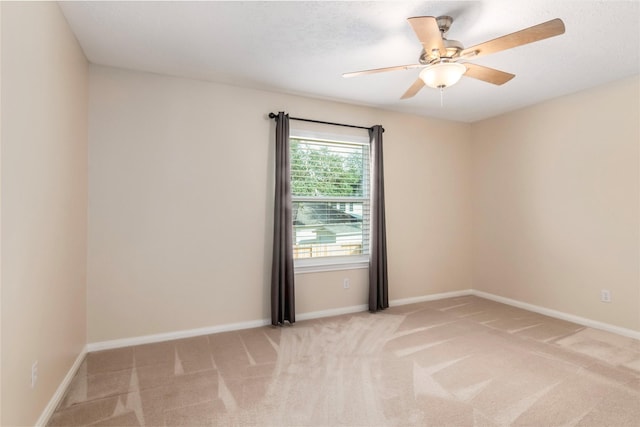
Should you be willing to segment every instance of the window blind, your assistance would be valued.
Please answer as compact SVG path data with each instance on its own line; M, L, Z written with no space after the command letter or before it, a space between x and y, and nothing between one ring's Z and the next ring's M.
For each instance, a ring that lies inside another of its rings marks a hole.
M348 142L290 138L291 179L293 210L293 249L295 259L360 255L369 253L369 179L370 173L368 144L361 144Z

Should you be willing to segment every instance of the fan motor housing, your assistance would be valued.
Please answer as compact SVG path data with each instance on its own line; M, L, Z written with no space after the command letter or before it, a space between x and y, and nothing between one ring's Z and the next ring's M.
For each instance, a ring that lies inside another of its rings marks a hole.
M443 42L446 49L446 54L441 56L439 51L431 52L427 52L423 49L419 58L419 62L424 65L427 65L434 62L438 61L442 59L454 59L459 56L460 52L464 49L463 45L459 41L453 40L443 39Z
M442 60L452 60L459 56L460 52L464 49L463 45L459 41L446 39L445 36L449 30L453 22L453 17L444 15L446 16L437 16L436 21L441 34L444 45L447 53L443 55L439 51L431 52L427 52L423 49L419 58L419 62L424 65L427 65Z

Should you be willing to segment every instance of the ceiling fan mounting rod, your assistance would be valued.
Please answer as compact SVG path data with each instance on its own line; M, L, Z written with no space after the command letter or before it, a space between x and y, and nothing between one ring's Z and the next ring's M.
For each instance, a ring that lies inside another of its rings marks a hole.
M439 29L443 36L447 33L451 26L453 22L453 18L450 16L445 16L440 16L436 18L436 21Z

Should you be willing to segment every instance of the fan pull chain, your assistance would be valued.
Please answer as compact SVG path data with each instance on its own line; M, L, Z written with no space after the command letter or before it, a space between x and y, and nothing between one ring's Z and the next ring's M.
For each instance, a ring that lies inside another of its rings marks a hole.
M443 101L444 87L440 87L440 105L442 109L443 107Z

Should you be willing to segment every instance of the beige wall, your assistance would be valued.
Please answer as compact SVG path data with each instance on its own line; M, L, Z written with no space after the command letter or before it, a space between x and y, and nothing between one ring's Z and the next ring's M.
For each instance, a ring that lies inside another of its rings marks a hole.
M640 330L640 143L639 78L634 77L474 124L472 128L473 148L473 262L474 288L506 297L626 328ZM613 300L610 304L600 302L600 289L610 289Z
M94 342L269 318L269 287L273 205L273 121L265 117L271 111L285 110L294 116L365 125L384 124L390 282L391 299L414 297L470 288L470 125L421 118L350 105L184 79L91 66L90 81L88 308L89 342ZM342 272L297 275L296 301L299 313L366 304L366 269ZM351 277L351 289L343 290L342 278Z
M20 3L2 2L2 40L1 105L2 117L1 192L2 214L1 223L2 343L1 378L2 400L2 425L33 425L40 415L86 343L86 266L88 65L56 3ZM39 360L39 380L34 389L30 388L31 365L34 360Z

